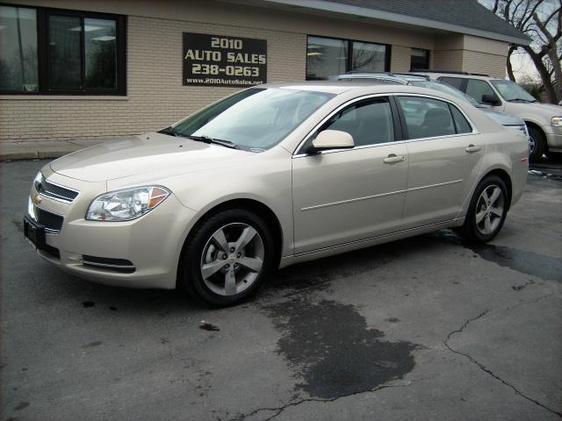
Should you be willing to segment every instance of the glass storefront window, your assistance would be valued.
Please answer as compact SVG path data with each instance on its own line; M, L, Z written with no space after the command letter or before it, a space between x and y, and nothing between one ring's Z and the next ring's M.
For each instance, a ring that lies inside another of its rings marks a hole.
M37 32L37 18L35 9L19 7L0 6L0 90L4 91L27 92L36 92L38 88Z
M85 54L85 83L87 88L99 88L112 89L116 88L116 23L114 20L98 19L92 19L84 18Z
M82 29L79 17L54 15L49 17L49 36L48 40L49 50L49 87L52 89L65 89L69 90L81 88L81 33Z
M380 72L389 71L389 67L388 60L390 47L382 44L371 43L313 36L309 36L307 46L307 69L306 76L307 80L318 80L327 79L331 76L335 76L349 71Z
M308 37L307 56L307 79L312 80L326 79L330 76L346 72L348 56L348 48L347 41L337 39L314 37Z
M125 46L126 16L36 7L2 6L0 8L0 94L17 94L126 95L126 73Z
M351 70L353 71L372 72L385 72L386 45L361 42L353 42Z

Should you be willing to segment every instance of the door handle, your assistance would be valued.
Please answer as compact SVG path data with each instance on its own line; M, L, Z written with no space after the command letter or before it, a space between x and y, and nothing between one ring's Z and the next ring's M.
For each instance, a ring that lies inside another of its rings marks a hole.
M469 144L465 149L466 152L471 153L477 152L481 150L481 147L473 144Z
M392 153L387 156L387 157L383 159L383 162L387 164L392 164L401 162L406 160L406 157L403 155L397 155L393 153Z

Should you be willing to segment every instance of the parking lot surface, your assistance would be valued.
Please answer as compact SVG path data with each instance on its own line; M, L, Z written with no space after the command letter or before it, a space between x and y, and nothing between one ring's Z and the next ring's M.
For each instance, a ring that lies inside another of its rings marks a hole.
M272 420L374 420L553 420L561 418L562 356L562 183L557 176L543 176L544 168L530 176L524 196L509 214L505 228L491 244L475 248L463 244L452 232L443 231L279 270L253 300L236 308L211 309L174 291L132 290L95 285L66 274L39 258L23 237L21 222L30 185L38 169L48 161L0 162L1 196L1 407L3 420Z

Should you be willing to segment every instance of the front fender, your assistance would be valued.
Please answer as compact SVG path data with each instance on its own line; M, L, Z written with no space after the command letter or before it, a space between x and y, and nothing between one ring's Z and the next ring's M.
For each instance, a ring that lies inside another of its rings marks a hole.
M192 174L187 178L168 180L162 184L169 187L184 206L194 210L193 220L186 224L186 229L184 233L184 242L197 222L211 210L229 201L244 199L258 202L270 209L279 221L283 236L282 255L292 254L293 234L291 178L290 157L284 154L279 157L271 159L265 159L258 164L254 163L246 168L238 167L227 171L231 174L222 174L217 171L208 171Z

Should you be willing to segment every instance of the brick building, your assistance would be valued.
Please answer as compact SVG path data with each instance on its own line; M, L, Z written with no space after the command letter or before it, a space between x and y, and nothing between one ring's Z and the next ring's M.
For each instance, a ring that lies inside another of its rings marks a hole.
M509 44L527 44L530 40L473 0L222 0L190 1L168 0L13 0L9 3L0 3L0 142L127 135L160 128L242 87L263 82L321 79L333 74L356 70L400 72L424 68L484 73L505 77L505 62Z

